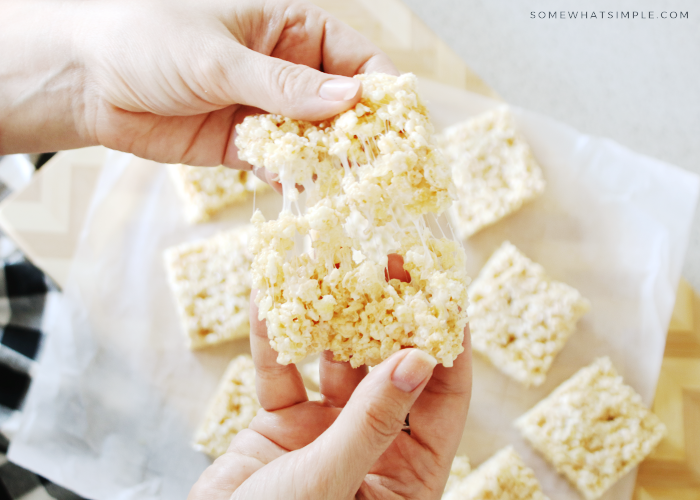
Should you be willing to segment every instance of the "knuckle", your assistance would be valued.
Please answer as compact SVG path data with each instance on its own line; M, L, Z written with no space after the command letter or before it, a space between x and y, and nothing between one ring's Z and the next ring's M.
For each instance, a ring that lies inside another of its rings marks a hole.
M224 50L214 44L207 44L201 53L207 54L207 57L201 57L196 60L197 73L200 75L203 82L209 88L213 87L218 88L221 82L226 81L230 69L224 63L227 59Z
M261 364L260 366L256 366L256 373L261 379L266 380L277 380L278 378L289 370L289 366L281 365Z
M277 66L273 80L276 86L275 90L279 98L280 111L285 115L292 116L296 110L298 102L300 101L299 97L303 95L309 83L309 79L308 74L310 70L302 65L288 63Z
M182 74L186 75L186 80L192 87L200 92L207 91L206 99L218 105L228 103L226 98L230 93L231 87L230 82L234 81L233 76L238 69L239 62L232 57L231 48L217 40L213 40L207 36L194 42L192 54L200 54L199 58L192 57L186 61L187 67L182 69Z
M398 404L394 402L388 406L386 400L382 402L382 406L372 405L367 409L365 416L366 428L368 433L373 438L377 436L387 440L392 439L399 433L403 423L403 418L397 416L399 412Z

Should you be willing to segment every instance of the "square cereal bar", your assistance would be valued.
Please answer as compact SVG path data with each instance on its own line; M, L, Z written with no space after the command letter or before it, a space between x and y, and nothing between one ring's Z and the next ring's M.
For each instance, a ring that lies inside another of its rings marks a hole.
M194 446L198 451L202 451L215 458L224 454L235 435L247 427L261 407L257 398L255 384L255 370L251 355L243 354L233 359L228 366L218 386L201 425L195 435Z
M645 458L656 446L665 434L665 425L643 405L640 396L630 387L624 384L622 379L615 371L608 357L598 359L591 365L580 370L529 411L518 419L515 424L525 438L563 475L589 500L598 499L610 487Z
M497 453L481 465L464 479L452 486L443 497L444 500L489 500L493 499L524 500L548 500L542 491L539 483L532 470L524 464L522 460L512 447L507 447Z
M538 386L543 383L554 358L561 350L574 329L577 321L590 307L590 303L575 289L563 283L552 280L546 275L543 268L526 257L511 243L506 242L493 254L469 289L470 304L468 309L473 349L487 357L499 370L527 386Z
M501 106L462 123L447 128L439 138L441 148L452 167L458 198L449 211L451 222L458 238L464 239L519 209L523 203L540 195L545 187L542 171L524 138L516 131L514 119L507 106Z
M184 243L165 251L165 262L170 286L175 297L178 310L186 336L188 347L196 349L247 336L249 332L249 299L251 288L251 276L250 269L252 257L248 249L248 241L251 231L250 225L220 233L207 240Z
M184 203L185 218L190 223L205 222L217 212L233 204L245 201L249 193L267 189L268 185L261 181L251 172L235 170L223 166L213 167L194 167L180 164L170 166L170 171L179 193Z

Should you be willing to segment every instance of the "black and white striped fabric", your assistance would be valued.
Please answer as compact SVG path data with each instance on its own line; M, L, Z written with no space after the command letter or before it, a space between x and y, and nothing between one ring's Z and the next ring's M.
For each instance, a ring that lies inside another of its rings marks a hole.
M43 337L41 326L46 297L48 292L57 292L57 288L41 271L26 259L22 253L10 239L0 232L0 500L82 500L78 496L54 484L47 480L9 462L6 455L13 426L21 416L22 405L30 385L34 365L41 348ZM11 190L0 180L0 200L6 197Z

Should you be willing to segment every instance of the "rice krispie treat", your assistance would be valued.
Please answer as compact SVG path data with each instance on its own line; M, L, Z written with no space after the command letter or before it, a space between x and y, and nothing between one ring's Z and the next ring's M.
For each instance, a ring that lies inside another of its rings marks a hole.
M445 486L443 497L459 484L466 479L466 478L471 472L471 468L469 458L466 456L456 456L453 460L447 482Z
M602 496L604 492L651 453L665 434L665 425L643 405L641 398L632 388L624 384L622 378L615 371L608 357L598 359L591 365L580 370L529 411L518 419L515 424L525 438L563 475L578 489L587 500L595 500Z
M522 460L512 447L507 447L497 453L462 480L452 486L443 496L443 500L548 500L542 491L539 483L532 470L524 464Z
M248 247L249 239L252 228L248 225L220 233L206 240L185 243L169 249L165 253L165 263L170 286L175 298L178 311L186 336L188 347L195 349L249 336L249 300L251 289L250 269L252 257Z
M590 304L577 290L566 284L552 280L546 275L542 266L531 261L509 242L504 242L498 250L493 254L469 288L469 305L470 326L473 349L488 358L499 370L527 386L538 386L543 383L555 357L561 350L575 328L577 321L590 309Z
M440 135L439 142L453 169L454 180L458 193L458 199L448 212L458 238L467 238L484 227L492 224L520 208L523 203L536 197L543 192L545 185L541 168L536 161L529 146L515 128L515 122L507 106L501 106L467 121L448 128Z
M268 185L260 180L250 172L235 170L223 166L211 167L194 167L180 164L169 166L170 172L180 195L184 203L184 211L187 222L196 223L208 221L214 214L231 205L245 201L250 193L255 191L259 192L269 189Z
M257 398L255 384L255 370L251 355L238 355L229 364L218 386L200 427L196 432L194 446L198 451L202 451L215 458L224 454L236 434L244 429L246 429L261 407Z
M427 110L416 93L416 77L411 74L396 76L376 74L355 76L363 83L363 99L352 109L326 122L312 123L293 120L276 115L250 116L237 128L240 159L278 174L284 189L283 209L277 220L266 221L258 210L254 215L255 234L252 239L253 265L253 286L261 291L257 296L260 319L266 319L271 344L283 364L297 362L310 354L331 349L337 361L349 361L353 367L376 364L403 347L419 347L448 367L461 351L467 306L465 254L458 242L432 236L422 215L440 213L447 209L453 197L450 171L435 144ZM401 255L411 282L385 279L389 253ZM294 185L304 185L303 198ZM307 250L303 251L302 238L306 238Z

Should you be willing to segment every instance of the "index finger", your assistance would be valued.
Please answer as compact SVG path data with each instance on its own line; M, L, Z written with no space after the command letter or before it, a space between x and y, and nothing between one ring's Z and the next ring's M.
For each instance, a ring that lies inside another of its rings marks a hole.
M329 15L328 19L325 24L325 33L323 45L323 67L326 72L347 76L353 76L359 73L370 73L375 72L399 75L399 71L387 55L370 41L351 27Z
M280 4L284 9L282 20L284 27L278 40L270 55L298 64L302 64L329 74L351 77L359 73L381 72L396 75L400 74L387 55L363 35L319 7L303 2L292 1L290 6L285 1ZM265 51L263 47L253 44L253 49Z
M272 411L291 406L308 400L306 390L301 375L294 364L282 365L277 363L277 354L270 345L265 321L258 320L258 308L253 298L257 295L257 290L253 290L251 294L250 307L250 337L252 357L255 365L256 381L256 390L260 404L267 411Z

